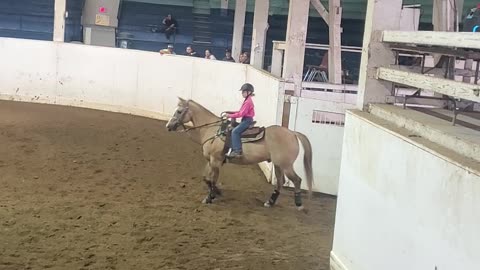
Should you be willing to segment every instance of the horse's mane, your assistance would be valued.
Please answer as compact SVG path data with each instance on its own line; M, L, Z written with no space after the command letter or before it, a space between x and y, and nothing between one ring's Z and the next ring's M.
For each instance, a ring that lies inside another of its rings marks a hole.
M188 101L187 99L187 104L189 104L189 106L193 104L196 107L209 114L210 116L218 118L219 117L212 112L197 102L191 99L189 99Z

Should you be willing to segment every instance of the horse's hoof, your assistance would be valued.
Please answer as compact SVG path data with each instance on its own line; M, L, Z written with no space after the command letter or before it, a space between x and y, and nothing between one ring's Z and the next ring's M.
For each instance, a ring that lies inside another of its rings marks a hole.
M214 201L212 199L207 196L207 197L202 200L202 204L210 204Z
M302 205L303 206L298 206L297 209L299 211L304 211L305 209L306 208Z
M272 206L269 201L268 201L264 203L264 207L269 208L273 207Z
M222 194L221 190L216 187L215 186L213 190L214 192L217 196L222 196Z

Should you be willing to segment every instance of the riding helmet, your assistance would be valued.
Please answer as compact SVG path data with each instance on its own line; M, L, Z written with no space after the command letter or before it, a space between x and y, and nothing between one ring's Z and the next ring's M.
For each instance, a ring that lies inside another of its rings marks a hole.
M254 88L252 84L248 83L245 83L245 85L244 83L239 91L251 91L252 93L254 92Z

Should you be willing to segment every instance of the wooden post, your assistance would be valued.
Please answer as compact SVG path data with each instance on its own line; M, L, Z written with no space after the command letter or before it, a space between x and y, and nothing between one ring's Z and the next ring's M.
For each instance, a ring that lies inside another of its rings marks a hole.
M456 30L455 21L456 14L454 1L450 0L434 0L433 4L433 8L432 21L434 27L434 31L454 32Z
M268 26L269 0L256 0L255 3L254 18L253 25L252 40L251 55L250 64L259 69L263 69L265 50L266 38Z
M369 103L386 103L386 96L390 94L392 89L392 83L377 80L375 77L377 68L381 66L388 66L395 63L395 55L384 43L380 42L381 38L377 30L398 30L400 26L400 19L402 4L402 0L368 0L366 16L364 37L359 78L359 88L357 102L357 109L366 110Z
M329 0L329 43L330 47L328 53L328 60L329 82L335 84L342 84L342 68L341 45L341 36L342 30L341 26L342 10L340 0Z
M302 80L305 52L305 47L308 24L309 10L310 0L291 0L289 3L289 10L287 28L287 34L283 76L288 81L294 83L294 96L301 96Z
M221 0L221 1L220 5L221 9L226 9L224 10L228 9L229 1L230 0Z
M228 10L229 0L221 0L220 4L221 14L223 16L227 16L228 14Z
M270 72L274 75L278 77L281 77L282 73L283 57L283 50L282 50L278 48L278 43L275 43L275 41L273 45L272 56L271 70Z
M465 0L456 0L455 3L456 11L455 15L457 18L457 25L454 27L456 27L456 31L459 31L459 25L462 21L463 17L464 1Z
M473 60L471 59L466 59L464 65L464 69L470 71L472 71L473 67ZM463 82L470 83L471 83L472 79L472 76L463 76Z
M54 24L53 37L53 41L60 42L64 42L65 30L65 20L66 4L66 0L55 0L54 13Z
M244 31L245 19L247 0L236 0L235 10L234 23L234 28L232 44L232 56L237 62L239 59L239 57L242 51Z
M454 5L452 0L434 0L433 3L432 22L434 31L449 32L453 32L456 30L455 23L455 16ZM439 54L433 54L434 64L436 66L443 56ZM438 93L434 93L434 97L442 97L442 95ZM446 67L444 68L448 69L451 67ZM449 58L453 60L453 57Z

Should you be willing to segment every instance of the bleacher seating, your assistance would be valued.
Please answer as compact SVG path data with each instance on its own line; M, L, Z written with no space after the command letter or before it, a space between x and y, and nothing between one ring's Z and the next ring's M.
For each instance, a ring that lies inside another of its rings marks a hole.
M152 26L161 25L162 19L168 14L172 14L179 23L179 28L174 40L176 54L183 54L186 46L193 45L200 56L204 56L204 50L208 48L218 59L222 59L226 48L231 48L233 32L234 11L230 9L226 12L219 9L211 9L209 16L209 29L205 30L211 32L211 44L195 44L193 40L195 28L195 14L192 6L175 6L126 1L122 1L119 13L119 25L117 33L126 32L133 34L132 48L151 51L157 51L166 47L168 43L163 33L152 33ZM53 24L54 0L1 0L0 5L0 36L48 40L52 40ZM67 8L69 15L66 21L66 33L65 38L67 42L82 40L82 27L80 21L84 0L67 0ZM285 40L287 20L287 16L275 15L269 17L269 28L267 34L265 62L265 67L270 66L273 40ZM343 21L342 26L344 30L342 38L342 44L361 46L363 31L363 21ZM310 17L307 38L307 43L328 43L328 28L320 17ZM253 18L253 13L246 13L243 48L250 52ZM360 58L359 54L344 54L348 55L343 63L352 74L357 74ZM318 65L321 61L324 52L311 50L306 50L305 65Z

